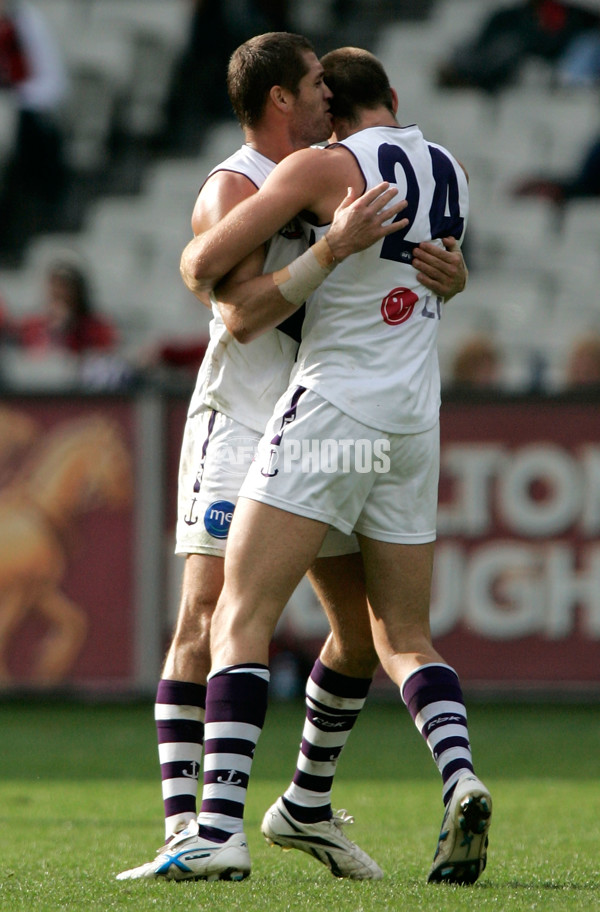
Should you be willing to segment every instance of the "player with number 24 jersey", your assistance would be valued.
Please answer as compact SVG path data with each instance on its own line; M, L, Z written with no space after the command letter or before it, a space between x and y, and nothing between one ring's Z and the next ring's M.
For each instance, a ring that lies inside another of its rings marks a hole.
M409 227L344 260L313 294L304 324L303 338L291 382L313 390L342 411L368 426L392 433L416 433L430 429L437 423L440 403L440 382L436 343L443 302L418 282L412 262L412 250L421 240L452 236L461 242L468 217L468 185L464 169L445 148L425 141L418 127L377 126L360 131L339 142L354 155L364 177L367 190L384 180L398 184L399 196L407 199L408 207L401 215L410 219ZM317 240L327 232L329 225L313 229Z

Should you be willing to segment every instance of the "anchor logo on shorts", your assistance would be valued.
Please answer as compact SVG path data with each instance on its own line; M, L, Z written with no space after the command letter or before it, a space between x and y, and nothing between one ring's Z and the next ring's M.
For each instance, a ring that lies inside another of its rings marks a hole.
M194 517L194 510L197 498L193 498L190 510L188 516L184 516L184 522L189 525L195 525L198 521L198 517Z
M279 469L275 468L279 458L279 451L275 446L271 446L266 468L261 468L261 474L265 477L273 477L279 473Z

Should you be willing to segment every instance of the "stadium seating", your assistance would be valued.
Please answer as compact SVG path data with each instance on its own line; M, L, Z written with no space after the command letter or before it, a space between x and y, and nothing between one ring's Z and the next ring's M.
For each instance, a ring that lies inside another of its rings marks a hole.
M556 89L544 64L528 64L518 85L492 98L474 90L436 90L433 75L436 62L476 25L497 0L438 0L428 19L387 22L372 50L380 57L400 95L400 121L420 123L427 137L448 146L467 167L471 181L472 212L469 227L470 288L444 315L440 344L442 371L446 381L452 353L472 328L484 328L494 335L506 358L510 386L524 387L541 345L546 345L556 387L560 384L560 371L572 334L564 328L595 325L599 320L598 280L600 276L600 205L595 201L569 203L562 213L545 201L511 198L510 190L517 180L534 172L560 173L572 169L600 124L597 90ZM144 175L139 196L100 198L93 204L81 232L33 239L21 270L0 271L0 290L9 305L28 310L32 291L31 272L43 257L70 244L90 263L100 304L124 325L129 336L195 329L206 322L178 276L179 253L190 235L190 216L197 191L210 167L238 145L242 134L235 123L228 121L211 129L198 156L182 159L154 158ZM189 12L186 0L44 0L43 7L60 33L72 74L73 94L66 115L70 161L79 172L97 173L107 164L114 129L128 131L133 141L144 141L158 129L170 71L185 38ZM0 168L11 146L11 110L0 97ZM319 4L312 3L296 13L298 20L319 17ZM331 15L329 2L321 12Z

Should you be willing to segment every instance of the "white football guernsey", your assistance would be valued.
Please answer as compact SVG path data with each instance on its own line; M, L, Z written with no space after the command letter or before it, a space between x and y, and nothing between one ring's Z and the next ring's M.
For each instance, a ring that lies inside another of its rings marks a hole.
M290 373L298 348L299 334L294 331L298 321L293 317L278 329L269 330L246 345L239 344L226 329L217 305L213 299L213 315L210 325L210 341L198 375L188 414L192 416L203 406L208 406L254 430L263 431L278 398L288 385ZM283 229L268 242L264 272L269 273L284 267L306 250L307 242L299 221L295 221ZM277 164L244 143L241 148L211 171L209 177L217 171L233 171L245 175L259 188Z
M443 302L417 281L416 271L411 264L413 248L422 241L449 236L462 240L468 212L468 188L465 173L454 157L441 146L425 141L420 130L415 125L406 127L372 127L358 132L339 144L351 150L365 178L367 190L385 179L398 187L398 200L405 198L409 205L397 218L410 218L408 227L341 262L310 298L303 328L303 336L291 383L312 389L346 414L369 426L391 433L417 433L432 428L439 419L440 383L436 343ZM314 229L316 240L328 230L326 226Z

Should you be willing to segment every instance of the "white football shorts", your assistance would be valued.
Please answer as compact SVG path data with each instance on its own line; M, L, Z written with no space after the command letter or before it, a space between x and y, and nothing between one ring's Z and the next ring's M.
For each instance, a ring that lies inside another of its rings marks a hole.
M210 408L206 407L187 419L184 430L179 469L175 554L202 554L224 557L229 529L240 487L253 460L261 434ZM337 556L359 552L358 540L333 528L328 532L318 557Z
M258 446L257 455L240 490L240 495L310 518L327 523L346 534L354 531L376 540L404 544L427 543L435 540L439 473L439 423L425 432L403 435L380 432L349 417L313 391L298 387L291 387L277 403L274 413Z

